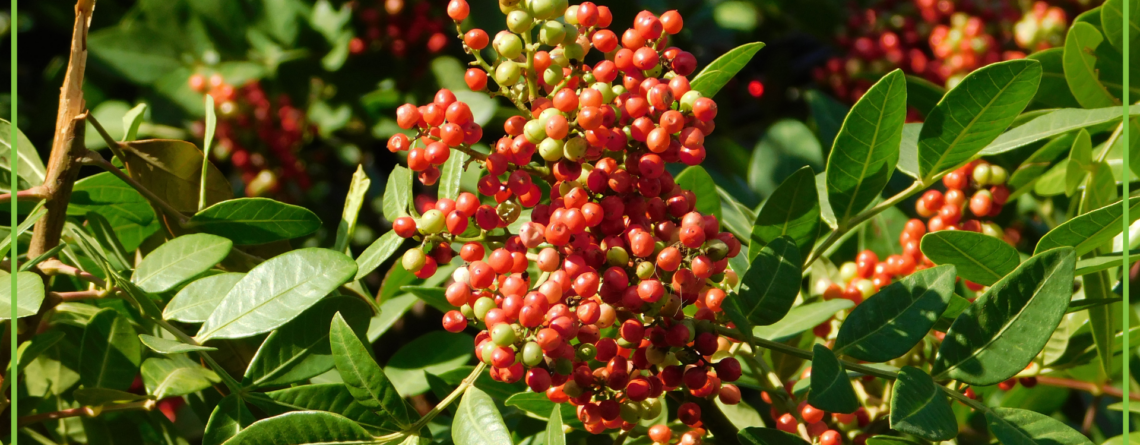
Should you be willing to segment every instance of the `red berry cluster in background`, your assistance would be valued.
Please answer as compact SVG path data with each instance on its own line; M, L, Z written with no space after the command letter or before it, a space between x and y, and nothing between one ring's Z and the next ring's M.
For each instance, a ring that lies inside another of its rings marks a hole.
M396 123L411 134L396 134L387 141L391 152L407 152L408 166L425 186L435 183L454 149L469 155L487 171L477 184L477 191L420 203L421 217L398 217L392 226L398 235L423 242L403 255L402 266L423 279L458 254L466 264L454 272L444 294L455 308L442 317L445 329L455 333L472 326L481 330L475 339L477 356L491 367L491 377L508 382L524 380L534 392L544 392L551 401L576 405L578 417L591 433L633 428L639 420L656 418L663 408L658 398L666 391L685 390L695 397L717 397L727 405L740 402L740 363L727 353L731 340L718 334L715 327L730 325L721 307L737 278L727 261L741 252L741 242L722 229L716 217L696 211L696 195L678 186L666 163L699 164L705 157L704 138L715 129L716 103L690 88L687 76L695 71L695 57L668 44L669 36L682 30L682 17L674 10L658 16L644 10L621 36L610 30L610 10L589 2L568 7L564 0L536 0L524 12L515 2L501 1L509 29L491 39L482 29L459 30L466 49L476 56L478 66L466 72L467 84L474 90L490 90L488 80L499 86L492 94L509 97L524 112L505 121L503 136L486 155L471 148L483 135L468 106L448 90L440 90L429 104L399 106ZM655 442L700 443L704 433L699 405L687 402L679 407L677 417L692 428L676 438L665 424L648 430ZM447 14L458 23L466 19L470 6L463 0L451 0ZM484 62L479 51L490 46L499 55L494 65ZM505 230L528 208L531 217L513 233ZM519 38L538 26L538 46Z
M350 54L357 55L372 51L385 51L401 59L426 49L429 54L439 53L446 47L448 40L445 33L447 20L437 3L427 0L375 0L371 6L358 5L354 16L364 27L363 33L352 39L349 44Z
M189 79L189 86L195 91L212 96L215 102L218 117L214 142L210 155L217 161L229 161L240 173L247 196L282 196L282 184L294 184L302 190L307 190L311 184L304 162L296 157L306 138L316 130L307 121L303 110L293 106L289 97L283 94L272 102L257 81L238 87L228 84L220 74L194 74ZM198 137L204 137L204 122L197 122L194 127Z
M1055 47L1062 41L1068 26L1068 16L1063 8L1041 0L1034 2L1028 11L1020 10L1021 3L1010 0L984 0L962 1L938 0L881 0L866 8L850 6L848 24L837 34L836 42L843 56L833 57L813 72L817 82L827 85L839 99L852 103L857 101L871 86L875 78L897 68L940 85L952 87L970 72L982 66L999 61L1025 57L1025 53ZM1075 11L1084 10L1088 5L1070 4L1065 6ZM911 114L910 121L918 120L918 116Z

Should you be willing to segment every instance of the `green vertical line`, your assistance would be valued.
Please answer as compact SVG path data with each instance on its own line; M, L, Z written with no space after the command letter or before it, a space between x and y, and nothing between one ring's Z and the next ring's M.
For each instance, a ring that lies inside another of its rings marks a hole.
M17 338L17 238L17 200L15 196L17 189L17 148L19 131L17 124L17 37L18 31L17 16L17 0L11 0L10 21L11 51L11 60L10 73L11 79L10 102L11 111L10 146L9 160L11 173L10 178L10 229L11 240L9 256L10 260L10 275L11 297L10 301L11 317L9 321L11 342L10 355L10 362L15 362L18 343ZM18 391L18 381L17 370L15 366L11 366L10 378L11 398L10 408L11 424L11 438L10 443L17 444L17 421L18 403L16 395Z
M1129 344L1130 303L1129 244L1130 219L1129 214L1129 183L1127 179L1129 160L1130 101L1129 96L1129 45L1131 37L1128 31L1123 40L1123 111L1122 120L1124 148L1123 153L1124 176L1123 187L1123 240L1123 308L1122 312L1123 330L1122 338L1123 342L1123 351L1131 351ZM1129 441L1131 417L1130 410L1130 378L1129 363L1131 354L1126 352L1123 357L1122 363L1123 401L1123 444L1128 445ZM1123 1L1123 29L1130 30L1129 1Z

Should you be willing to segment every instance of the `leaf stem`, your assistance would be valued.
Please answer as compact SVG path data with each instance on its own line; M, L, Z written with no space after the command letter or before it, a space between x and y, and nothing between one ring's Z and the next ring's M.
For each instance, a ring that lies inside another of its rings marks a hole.
M108 133L92 114L88 113L87 119L89 119L93 126L102 138L114 155L125 163L126 159L121 149L123 145L123 142L118 141L111 137Z
M443 399L430 411L408 428L406 432L416 433L425 426L446 408L457 399L462 396L469 387L473 386L477 378L486 368L486 363L480 361L478 365L472 371L450 394Z
M17 422L19 427L23 427L40 422L65 418L76 417L96 417L105 412L113 411L142 410L150 411L156 406L156 401L152 399L146 400L126 403L106 405L99 407L92 407L86 406L73 408L52 412L42 413L19 417Z
M16 200L22 202L33 202L47 199L47 193L42 187L37 186L24 190L17 191L15 195ZM10 193L0 194L0 204L6 204L11 202L13 195Z
M841 222L837 228L830 234L828 238L814 249L804 267L805 269L821 256L831 245L842 237L846 233L857 228L864 223L888 208L893 206L927 187L928 184L920 180L916 180L912 185L897 194L862 212L845 222ZM943 175L938 175L930 180L932 183Z
M73 266L68 265L56 259L51 259L38 264L38 269L46 275L51 276L60 274L74 277L93 284L101 288L106 288L107 284L104 280L87 272L81 270Z

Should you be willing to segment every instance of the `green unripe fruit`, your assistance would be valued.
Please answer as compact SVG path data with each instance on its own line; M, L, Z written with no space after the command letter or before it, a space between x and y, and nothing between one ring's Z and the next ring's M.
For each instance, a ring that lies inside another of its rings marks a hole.
M547 85L556 85L561 82L564 78L564 74L562 68L556 66L552 66L543 71L543 79Z
M635 273L637 277L641 279L645 279L649 278L653 275L655 268L654 264L647 262L642 262L637 265Z
M563 51L559 51L555 50L550 53L552 64L551 66L566 67L570 65L570 61Z
M471 319L469 318L474 318L474 311L470 304L465 304L459 308L462 315L466 318Z
M551 107L543 110L540 114L538 118L539 123L544 129L548 123L550 118L555 115L561 114L561 111L555 108Z
M576 43L565 43L570 42L567 38L563 45L564 53L567 58L579 61L582 61L585 55L585 50L580 44Z
M515 34L507 32L501 32L494 37L493 46L503 59L513 59L522 54L524 47L521 38Z
M528 367L532 367L536 366L542 362L544 358L543 352L538 344L532 341L525 343L522 349L522 362Z
M510 31L520 34L531 30L534 23L533 17L527 12L523 10L513 10L507 16L507 26Z
M656 365L663 363L665 359L665 351L662 350L655 347L650 347L646 349L646 359L649 364Z
M624 86L620 84L617 84L612 86L611 91L612 89L612 94L616 97L620 96L628 92L628 91Z
M495 80L501 85L508 86L516 84L520 80L521 74L521 70L518 64L507 60L509 61L504 61L495 69Z
M565 22L569 25L576 26L580 24L577 19L577 15L578 7L568 8L567 9L563 16Z
M729 249L728 245L720 239L713 238L705 242L706 254L712 261L719 261L727 256Z
M725 358L731 357L731 355L728 351L724 350L719 350L710 357L713 362L718 362Z
M666 244L662 241L656 241L654 245L654 256L655 256L661 252L666 246Z
M715 333L715 328L711 322L707 320L696 320L692 323L694 323L693 330L697 336L698 335L704 333Z
M530 0L529 5L535 17L541 20L548 20L564 14L568 7L568 0Z
M612 247L607 252L607 264L611 266L623 267L627 265L629 260L629 254L623 247Z
M586 84L590 84L595 83L596 79L594 75L593 76L592 71L587 71L581 75L581 81Z
M558 184L559 188L559 196L565 196L578 186L570 181L564 181Z
M539 32L539 39L541 43L551 46L556 46L562 43L567 34L565 27L560 22L554 21L546 21L542 26Z
M637 344L632 343L625 339L621 337L619 337L616 341L617 345L623 348L629 349L638 347L637 346Z
M641 415L643 420L649 420L657 418L660 415L663 408L660 400L656 398L650 398L641 402L642 408Z
M598 82L591 85L590 87L596 90L602 94L603 103L608 104L614 100L616 96L610 84Z
M517 339L516 333L513 327L506 323L499 323L492 328L491 333L491 340L499 346L506 346L514 344Z
M554 364L555 372L562 375L570 375L573 371L573 366L572 361L563 357L559 357L561 358L556 359Z
M508 14L512 11L520 8L521 0L499 0L499 5L500 9L503 14Z
M995 223L992 222L982 223L982 234L1000 239L1004 236L1003 230Z
M493 351L497 348L492 342L484 343L479 355L483 362L490 364L492 361L493 355Z
M435 234L441 232L445 227L445 221L444 216L440 210L433 209L423 213L417 225L421 232L428 234Z
M844 282L848 282L857 275L858 271L857 265L853 262L848 261L842 264L839 269L838 274L839 279Z
M592 360L596 355L597 351L594 345L586 343L578 345L576 352L576 359L583 361Z
M680 103L680 112L690 112L692 108L695 101L703 96L703 94L696 90L691 90L685 93L681 98Z
M626 401L620 405L620 416L625 422L636 423L641 419L641 415L642 407L640 403L631 401Z
M990 184L991 178L991 169L989 165L985 164L981 164L974 167L972 175L974 180L980 185L984 186Z
M663 70L662 65L658 65L648 70L642 70L643 74L647 77L660 77Z
M524 135L529 142L536 144L540 143L546 136L545 126L537 119L528 120L524 125Z
M661 365L665 367L672 366L679 366L681 363L677 358L674 352L670 352L666 354L665 359Z
M543 159L549 162L555 162L562 159L563 155L563 142L561 141L550 138L546 138L539 143L537 148L540 155Z
M494 300L488 297L482 297L477 299L473 306L475 317L479 320L483 320L487 313L492 309L496 307Z
M566 35L563 40L564 43L569 43L574 42L578 39L579 35L578 30L576 26L566 26L565 28Z
M711 279L714 283L718 283L722 282L726 275L724 272L716 274L710 276L710 281Z
M415 273L422 269L426 263L426 255L418 248L413 248L406 251L402 258L402 265L407 271Z
M991 165L990 168L991 172L990 183L992 185L1001 185L1005 184L1008 179L1008 174L1007 170L1000 166L996 165Z
M586 154L587 148L587 142L581 136L576 136L565 142L563 153L564 157L572 161L578 161Z
M568 396L572 398L576 398L582 395L583 389L572 379L567 381L563 386L563 392Z
M521 207L513 198L505 201L497 206L496 211L499 217L508 224L510 224L517 220L521 213Z

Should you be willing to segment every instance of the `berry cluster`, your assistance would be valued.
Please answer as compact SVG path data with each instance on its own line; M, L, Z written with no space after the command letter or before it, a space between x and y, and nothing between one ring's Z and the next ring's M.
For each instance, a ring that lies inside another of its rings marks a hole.
M705 157L704 138L715 129L716 103L690 87L687 76L695 71L695 57L668 44L669 36L682 30L682 17L674 10L658 16L644 10L621 36L607 29L612 19L608 8L587 2L569 7L565 0L500 1L509 28L491 39L482 29L459 30L466 49L477 59L465 77L472 90L487 91L489 79L499 86L491 95L509 97L523 113L505 120L504 135L487 155L470 148L482 137L482 128L473 121L470 108L445 89L423 106L407 104L397 108L397 125L411 133L393 135L387 145L392 152L407 152L408 166L426 186L439 179L439 167L458 149L487 171L477 184L477 191L423 203L421 217L398 217L392 228L399 236L421 240L422 246L405 252L401 265L421 278L431 276L457 253L466 264L456 269L444 295L456 309L445 313L442 326L453 333L473 326L481 330L475 339L477 356L491 367L491 377L506 382L524 381L534 392L544 392L551 401L572 403L588 432L633 428L640 419L654 419L662 410L659 398L665 391L687 390L691 396L739 403L740 363L728 353L731 342L715 329L730 324L721 307L738 276L727 268L728 259L739 254L742 243L721 228L717 217L696 212L696 195L678 186L666 163L699 164ZM682 444L699 444L704 433L699 404L680 404L677 417L691 428L675 440ZM451 0L447 12L458 25L468 16L470 6L463 0ZM647 432L656 443L674 441L671 429L658 424ZM530 219L512 233L506 229L529 208ZM485 63L480 51L490 46L497 55L494 64Z
M218 161L229 161L240 172L247 196L279 195L283 183L295 184L302 190L308 189L311 183L303 161L296 157L307 135L316 131L306 119L304 110L293 106L288 96L280 95L274 104L257 81L238 87L228 84L220 74L213 74L208 77L202 74L194 74L189 79L189 86L195 91L212 96L217 106L218 118L214 146L210 153ZM200 137L204 132L204 122L196 122L194 132Z
M350 54L358 55L371 51L386 51L401 59L422 49L426 49L428 54L438 53L445 48L448 40L446 34L446 20L433 6L432 2L425 0L377 0L375 6L360 7L354 15L364 27L363 35L355 37L349 43Z
M952 87L971 71L989 63L1024 57L1026 52L1049 48L1059 44L1068 26L1065 11L1044 1L1035 2L1030 11L1023 13L1014 2L1007 0L985 0L954 2L947 0L883 0L865 8L851 8L847 25L838 35L836 41L845 56L831 58L814 72L817 81L829 86L836 96L848 102L855 102L872 85L869 79L897 68L939 84Z

